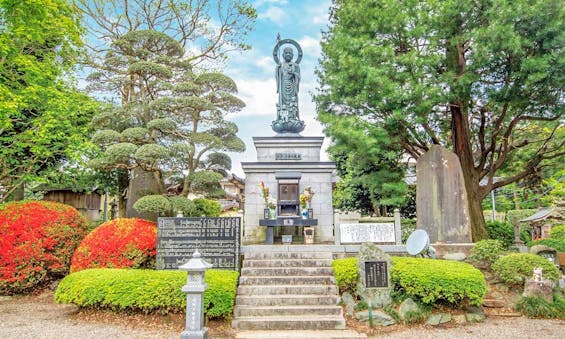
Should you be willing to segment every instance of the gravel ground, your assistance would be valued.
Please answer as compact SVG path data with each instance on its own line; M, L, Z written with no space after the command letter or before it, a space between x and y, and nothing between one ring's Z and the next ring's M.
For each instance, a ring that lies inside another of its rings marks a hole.
M49 292L38 296L18 297L0 297L0 338L12 338L16 339L31 338L154 338L179 338L182 327L178 317L173 320L161 317L157 318L144 318L125 316L121 317L111 316L91 316L79 313L77 307L70 305L56 305L53 301L53 293ZM478 324L468 324L456 327L446 328L434 328L423 326L416 327L380 334L371 338L431 338L435 339L448 338L536 338L565 338L565 320L551 320L529 319L522 317L489 317L485 322ZM228 338L233 337L233 333L228 330L218 331L211 330L210 338Z

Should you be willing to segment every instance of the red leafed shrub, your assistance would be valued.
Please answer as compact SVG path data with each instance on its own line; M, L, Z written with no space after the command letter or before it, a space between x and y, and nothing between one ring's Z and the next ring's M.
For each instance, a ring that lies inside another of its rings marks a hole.
M156 252L157 234L157 227L155 223L141 219L131 218L122 218L106 222L95 229L85 237L75 252L71 262L71 272L75 272L90 268L152 268L154 264Z
M43 201L29 201L27 202L14 202L0 205L0 294L12 294L28 292L36 286L45 282L50 278L64 275L68 272L70 261L76 247L87 233L88 225L84 217L73 207L59 203Z

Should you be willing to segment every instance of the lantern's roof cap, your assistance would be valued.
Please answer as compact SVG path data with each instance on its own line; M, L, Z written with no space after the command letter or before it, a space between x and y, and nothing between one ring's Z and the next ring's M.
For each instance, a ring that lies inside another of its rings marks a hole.
M180 266L179 267L180 270L191 271L204 271L207 269L212 267L213 265L207 262L203 259L201 258L201 254L196 249L191 259L186 263Z

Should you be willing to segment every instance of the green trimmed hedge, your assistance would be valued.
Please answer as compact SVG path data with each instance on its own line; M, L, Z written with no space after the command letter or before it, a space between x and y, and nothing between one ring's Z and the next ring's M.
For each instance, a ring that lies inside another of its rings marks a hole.
M357 285L358 277L357 266L357 257L350 257L352 258L337 259L333 261L332 265L335 278L340 292L349 292L355 294L355 290Z
M417 299L426 304L434 304L449 303L456 306L462 306L468 303L474 305L480 305L487 291L485 279L481 272L469 264L453 261L418 258L393 257L393 266L391 272L391 280L394 290L413 298ZM346 291L354 292L358 277L356 265L357 258L336 259L333 264L335 278L341 292Z
M559 271L553 264L543 257L534 254L526 253L513 253L508 255L500 257L492 266L492 268L496 275L507 284L523 284L525 279L533 276L533 269L537 267L542 267L543 277L556 281L559 279Z
M180 290L186 283L187 272L179 271L166 271L123 269L102 269L89 269L71 274L64 278L59 284L55 294L56 303L71 303L81 307L90 308L108 309L119 311L166 314L183 312L186 306L186 294ZM204 294L204 306L206 316L210 318L229 318L232 314L239 272L212 269L207 271L205 279L208 287Z

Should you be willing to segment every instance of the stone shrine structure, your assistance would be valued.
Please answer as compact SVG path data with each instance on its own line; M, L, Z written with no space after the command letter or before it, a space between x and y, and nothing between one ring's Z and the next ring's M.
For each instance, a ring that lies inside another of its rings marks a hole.
M417 229L422 229L426 231L431 243L471 243L470 215L468 209L467 193L464 184L464 180L459 158L452 152L439 145L432 145L429 151L418 159L416 168L417 180L416 205L417 211Z
M276 135L272 136L253 137L253 142L257 152L257 162L242 162L243 171L246 175L243 244L273 243L273 228L285 227L283 231L296 235L302 232L292 232L293 228L314 226L314 243L334 243L333 226L332 187L335 180L335 163L319 161L324 136L302 136L298 134L304 130L304 122L299 119L298 96L300 77L300 63L302 56L302 50L296 41L289 39L281 40L279 35L273 53L276 69L278 99L276 119L271 126ZM301 217L302 210L300 202L300 196L308 186L314 194L308 205L310 216ZM269 190L269 197L275 203L276 215L269 214L262 188L261 183ZM283 62L279 58L280 50L284 45ZM294 49L296 49L296 59L294 59Z

